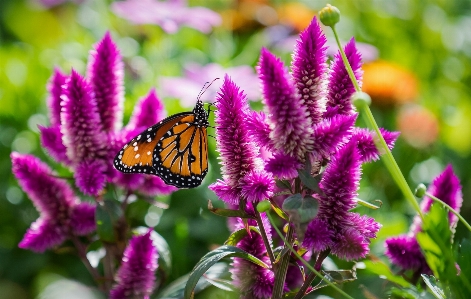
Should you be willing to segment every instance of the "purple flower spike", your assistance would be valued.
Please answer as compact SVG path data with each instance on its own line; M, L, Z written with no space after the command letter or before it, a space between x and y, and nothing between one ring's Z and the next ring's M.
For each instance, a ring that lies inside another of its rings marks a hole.
M53 176L52 170L45 164L35 157L30 155L24 155L14 152L11 154L12 164L12 172L18 180L19 184L28 195L40 213L40 217L30 228L19 245L21 248L25 248L40 252L61 244L68 237L71 232L78 234L86 233L94 229L94 225L83 219L89 219L92 207L86 208L88 212L84 212L80 202L66 182ZM83 226L72 228L73 219L84 220Z
M105 173L107 168L106 163L102 160L98 159L96 160L84 161L77 165L74 176L76 180L76 185L84 194L96 196L105 186L107 177Z
M216 130L216 138L222 165L222 170L225 186L221 189L221 184L214 184L210 186L210 189L217 193L223 189L225 192L229 191L226 187L240 190L239 181L242 178L248 173L256 168L262 162L257 156L257 151L249 136L245 121L248 109L248 106L245 95L231 80L227 75L216 100L217 111L215 112L217 125ZM231 197L230 202L236 204L238 203L238 199Z
M241 189L241 195L246 198L250 202L258 202L267 199L273 195L274 185L274 181L273 176L269 173L263 171L255 170L256 171L251 171L241 179L240 183Z
M40 138L42 146L46 149L47 152L55 161L65 163L63 164L69 165L70 161L66 153L67 149L62 142L62 134L59 126L54 126L49 128L40 126L38 126L40 133Z
M124 96L123 79L123 65L120 53L116 45L113 41L109 32L107 32L101 41L96 44L89 57L88 66L88 71L87 75L96 99L97 106L101 121L103 131L113 131L118 129L122 126Z
M356 145L356 140L352 139L349 143L340 149L333 157L326 169L323 177L320 183L320 187L325 195L321 196L319 211L319 215L322 215L321 219L326 220L334 227L346 221L348 211L356 205L354 199L357 195L357 191L361 173L359 155Z
M116 278L117 283L110 292L110 298L113 299L149 298L149 296L153 290L155 282L155 272L158 266L157 262L158 256L157 250L153 244L151 237L152 230L149 230L146 234L133 237L130 241L129 244L124 253L121 266L117 273Z
M63 86L66 82L67 76L63 74L60 70L56 68L48 84L49 97L47 103L50 113L50 122L52 127L59 126L61 122L61 116L60 118L61 108L61 100L62 102L61 96L63 92Z
M363 128L353 128L353 135L358 141L358 148L360 152L362 164L363 163L379 160L380 153L376 147L375 143L376 133L373 131ZM394 146L395 142L400 133L398 132L390 132L382 128L380 128L381 133L387 144L390 151Z
M275 153L273 157L266 161L265 170L271 173L279 179L292 179L298 176L297 170L303 167L302 163L299 162L297 158L293 157L280 153Z
M167 195L178 190L176 187L165 184L162 179L157 176L145 175L145 178L143 183L142 184L139 188L139 192L142 194L150 196L165 195Z
M303 160L305 153L312 149L312 141L311 137L312 133L310 119L307 117L308 113L302 103L303 102L297 94L294 87L290 82L288 74L281 60L275 56L266 49L262 49L259 63L257 68L263 87L264 102L268 111L268 122L272 131L270 136L274 143L276 149L282 150L285 154L297 157Z
M323 158L329 158L334 153L346 142L351 135L352 131L357 115L356 113L351 115L338 115L325 119L314 126L314 131L313 135L314 143L314 148L311 154L313 160L319 160Z
M89 203L83 202L73 207L70 217L71 217L70 224L75 234L80 235L84 235L88 234L92 232L96 229L96 223L95 218L96 206Z
M340 114L348 115L353 113L353 108L351 102L351 97L355 91L354 86L343 63L340 53L339 51L335 56L331 69L328 82L327 106L324 115L325 118L329 118L335 115ZM356 47L354 38L352 38L344 48L345 54L351 66L355 76L361 87L362 76L363 72L361 69L361 55Z
M310 222L306 231L303 243L303 246L307 248L312 249L318 252L322 251L328 248L332 245L332 238L334 234L329 228L326 222L317 218Z
M152 126L160 121L163 117L165 112L163 104L158 97L155 89L151 89L147 96L141 98L135 107L133 113L127 126L126 127L127 130L132 130L138 128L143 130L148 127Z
M386 251L385 249L385 254L391 261L394 264L405 270L414 270L420 273L430 273L431 271L424 257L417 240L413 237L403 235L403 236L388 238L385 243Z
M252 140L260 147L264 147L272 152L274 150L274 146L273 142L270 138L270 134L271 130L270 127L266 121L266 115L262 112L250 111L247 116L247 128Z
M349 261L365 257L369 250L369 241L358 231L352 228L347 228L338 233L336 239L336 244L332 246L332 253L336 255L340 258Z
M305 102L309 115L313 124L320 122L322 118L322 111L323 107L320 101L325 97L325 81L327 73L326 54L326 38L315 16L309 26L300 35L295 48L292 63L292 71L297 90L301 97Z
M104 154L107 138L102 132L101 122L93 92L85 79L73 70L65 86L62 105L61 122L61 131L63 135L63 143L67 149L67 155L70 160L77 163L86 159L93 159Z
M238 205L240 199L239 190L228 185L225 181L219 180L217 180L217 182L210 185L209 189L213 191L218 197L220 199L228 204L236 206Z

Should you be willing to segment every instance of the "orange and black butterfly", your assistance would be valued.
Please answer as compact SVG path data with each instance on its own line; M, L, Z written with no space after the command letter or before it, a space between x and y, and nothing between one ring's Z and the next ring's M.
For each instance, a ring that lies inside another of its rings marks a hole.
M166 184L175 186L179 188L193 188L200 185L208 171L208 139L207 128L209 124L208 119L210 110L206 111L200 98L204 90L198 96L196 105L193 111L179 113L168 117L139 134L125 145L117 154L114 160L114 165L117 170L126 173L138 173L158 175Z

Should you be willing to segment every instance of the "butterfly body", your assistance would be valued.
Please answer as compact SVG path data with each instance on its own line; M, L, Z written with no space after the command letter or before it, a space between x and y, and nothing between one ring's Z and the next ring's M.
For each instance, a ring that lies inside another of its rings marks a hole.
M207 112L204 108L202 103L199 99L193 111L180 113L170 116L142 132L126 144L117 154L114 160L114 167L123 173L140 173L156 175L163 179L164 183L181 188L193 188L199 186L207 173L208 169L207 129L209 125Z

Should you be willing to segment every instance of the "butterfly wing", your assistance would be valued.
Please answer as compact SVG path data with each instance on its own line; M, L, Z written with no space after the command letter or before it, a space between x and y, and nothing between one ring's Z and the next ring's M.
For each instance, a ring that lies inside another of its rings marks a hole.
M184 112L169 117L139 134L129 142L119 151L114 160L114 165L116 169L125 173L138 173L153 174L162 178L166 184L175 186L179 188L193 188L200 185L208 170L208 164L207 133L206 126L195 124L195 114L192 112Z
M169 117L150 127L135 137L122 148L115 157L114 162L115 169L125 173L141 173L159 175L154 166L154 160L158 153L156 147L162 137L177 123L187 116L193 114L190 112L184 112Z
M207 131L205 126L199 126L195 124L195 115L191 114L184 117L177 123L162 137L157 145L158 155L154 157L155 167L159 176L168 184L181 188L193 188L200 185L208 170L207 147Z

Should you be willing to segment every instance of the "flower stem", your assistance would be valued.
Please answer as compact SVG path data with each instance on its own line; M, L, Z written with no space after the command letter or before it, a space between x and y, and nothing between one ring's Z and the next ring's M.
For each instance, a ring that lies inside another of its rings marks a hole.
M272 265L274 265L275 259L272 249L265 230L262 220L261 215L256 208L255 204L253 203L252 203L254 210L256 218L257 223L263 240L265 246Z
M280 299L282 298L284 286L290 258L291 254L288 251L280 260L275 272L275 279L272 299ZM290 244L292 243L294 238L293 229L289 222L288 229L286 239L283 239L285 245L291 246Z
M439 203L446 207L448 210L458 217L460 221L464 224L469 231L471 231L471 227L469 223L455 210L450 206L444 202L440 199L427 192L426 191L426 196Z
M107 292L103 284L103 281L98 271L92 266L90 262L86 256L86 248L83 243L79 240L77 236L71 234L71 239L74 244L75 247L79 256L87 269L99 287L103 292Z
M339 288L333 283L329 280L327 279L316 270L306 261L302 258L285 238L278 228L274 225L274 222L272 217L268 214L267 215L267 216L275 230L279 236L290 250L307 268L313 272L323 280L330 286L336 290L347 298L351 299L355 299L354 298L350 296ZM273 297L274 299L277 297Z
M368 127L376 132L377 138L375 143L379 151L384 153L381 160L383 160L388 170L396 183L401 190L405 197L421 217L423 219L423 215L412 191L410 188L386 143L372 114L369 106L364 103L360 106L360 111ZM340 43L339 38L334 26L330 26L334 34L343 62L356 91L362 92L351 67Z
M317 272L311 272L305 280L303 284L294 298L295 299L300 299L304 297L308 288L310 287L313 281L317 276ZM321 265L324 260L329 254L331 250L329 249L322 251L319 255L317 259L314 268L318 273L321 269Z

